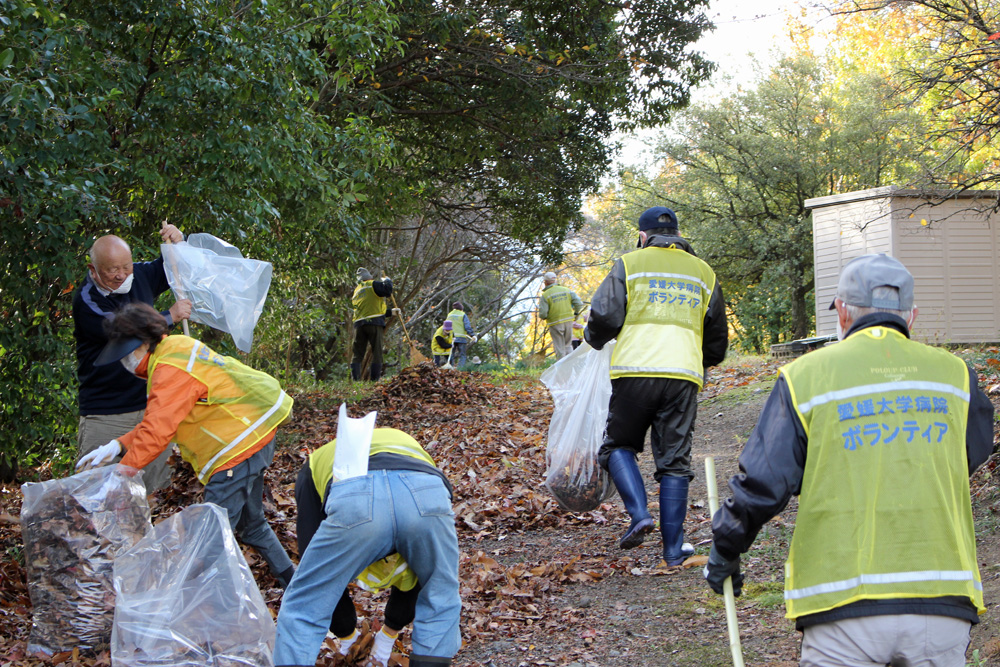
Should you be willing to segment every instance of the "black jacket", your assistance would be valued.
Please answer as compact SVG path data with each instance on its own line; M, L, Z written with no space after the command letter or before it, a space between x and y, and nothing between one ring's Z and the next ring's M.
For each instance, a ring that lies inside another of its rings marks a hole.
M376 296L386 298L391 296L393 287L390 279L387 278L383 280L374 280L372 284L373 291ZM354 322L354 327L358 328L362 326L373 326L386 327L387 319L385 314L377 317L373 317Z
M103 323L117 310L130 303L142 302L152 306L157 296L169 289L161 257L153 261L133 264L133 282L129 293L120 295L114 294L102 295L88 273L73 299L74 335L76 341L77 371L79 382L78 402L80 415L97 415L120 414L144 409L146 405L146 383L124 369L120 362L97 367L92 364L107 342ZM168 311L163 312L168 325L173 323Z
M789 389L782 375L777 381L739 459L740 472L729 481L732 495L713 517L714 547L722 557L732 560L749 549L762 526L785 508L792 495L800 494L809 442L795 411ZM891 614L923 614L951 616L977 622L977 613L970 600L960 597L894 600L864 600L829 611L797 618L798 629L845 618ZM993 443L993 405L979 388L975 371L970 368L970 399L966 437L968 469L970 475L991 456ZM872 326L890 326L909 336L905 322L897 316L885 313L874 313L858 319L847 334Z
M628 305L627 301L626 274L623 261L619 258L592 297L590 315L583 337L594 349L600 349L609 341L616 338L624 325ZM704 333L702 342L703 364L706 368L718 364L724 359L728 345L728 322L721 287L716 280L704 321ZM691 254L695 255L689 243L680 236L655 235L649 239L645 247L667 247L673 244Z

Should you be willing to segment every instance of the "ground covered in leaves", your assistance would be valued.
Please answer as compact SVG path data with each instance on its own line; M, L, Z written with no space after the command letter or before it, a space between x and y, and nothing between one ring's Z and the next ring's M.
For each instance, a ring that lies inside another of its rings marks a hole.
M500 383L482 374L441 371L423 364L377 384L366 398L349 406L352 417L377 409L379 425L405 429L424 445L453 483L460 544L463 645L455 665L518 666L731 665L723 605L702 581L697 558L685 569L662 569L658 533L641 548L621 552L616 543L628 520L616 497L590 512L572 513L560 509L544 487L545 447L552 402L543 386L523 378ZM751 360L710 371L709 382L701 396L694 448L696 478L692 484L686 530L699 555L707 554L711 532L702 459L715 456L721 495L774 380L777 363ZM783 613L782 572L796 511L795 502L765 527L742 567L749 581L737 603L746 664L791 667L797 663L799 636ZM94 655L67 652L46 660L25 654L31 613L20 555L19 489L9 485L0 500L0 667L64 663L100 667L111 664L106 652ZM338 395L298 395L293 421L281 428L278 456L268 473L267 502L271 523L295 559L294 480L309 451L335 437ZM989 612L973 631L972 647L984 665L1000 662L1000 491L996 455L972 479L980 561ZM172 486L155 495L154 522L201 498L201 487L186 468L175 474ZM270 607L277 612L281 593L252 549L244 550ZM377 629L386 595L354 591L359 614ZM972 359L995 401L1000 393L996 354ZM641 457L653 516L658 513L650 456ZM393 660L405 665L409 631L403 633ZM344 664L332 657L332 644L320 655L323 665Z

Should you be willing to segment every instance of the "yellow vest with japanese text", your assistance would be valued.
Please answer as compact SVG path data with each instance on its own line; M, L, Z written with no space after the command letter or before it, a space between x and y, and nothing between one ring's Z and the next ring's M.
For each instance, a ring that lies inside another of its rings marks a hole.
M891 599L966 596L984 613L982 585L977 563L965 441L970 389L968 371L963 361L944 350L913 342L891 327L875 326L859 330L835 346L812 352L780 369L808 441L799 505L785 576L786 611L789 618L822 612L865 599Z
M367 590L377 590L393 586L403 591L411 590L418 581L416 575L400 555L396 553L370 565L359 575L358 584ZM434 461L415 439L404 432L391 428L376 428L373 433L370 455L385 453L399 454L419 460L432 466L436 465ZM333 440L311 452L308 462L315 487L319 493L321 502L325 502L327 487L332 477L332 472L336 449L336 440Z
M387 312L387 307L385 298L376 295L373 288L373 280L368 280L360 283L357 287L352 298L352 303L354 310L354 322L375 318L382 316Z
M285 393L273 377L249 367L234 358L218 354L202 343L188 336L174 335L161 340L150 357L148 374L147 391L151 390L153 374L160 364L172 366L188 373L207 386L208 398L199 401L180 424L174 437L184 459L192 465L199 480L205 485L219 467L251 449L289 416L294 400Z
M453 324L453 331L452 333L454 338L470 338L465 328L465 313L463 310L455 309L450 311L447 317Z
M445 339L449 343L453 343L454 337L454 331L444 331L443 326L439 326L432 338L431 345L432 354L439 356L446 356L450 354L450 348L444 348L440 346L437 340L439 336Z
M572 322L575 316L572 301L573 292L569 288L558 285L553 285L543 290L541 297L548 303L548 309L546 319L547 324L551 326L568 322Z
M677 378L692 381L702 388L704 379L702 347L705 317L716 280L714 272L706 262L679 248L651 246L623 255L627 296L627 313L612 355L610 374L612 378L637 376Z

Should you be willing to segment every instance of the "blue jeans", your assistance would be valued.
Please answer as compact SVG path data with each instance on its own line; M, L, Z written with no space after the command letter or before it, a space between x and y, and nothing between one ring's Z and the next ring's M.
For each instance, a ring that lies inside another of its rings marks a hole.
M292 567L292 562L264 516L263 498L264 472L273 460L275 445L273 438L267 445L244 461L228 470L217 472L211 476L205 488L204 500L218 505L227 511L232 530L241 542L254 548L268 565L273 576L277 577Z
M464 366L467 362L467 349L469 345L469 338L459 340L459 339L454 340L453 345L454 350L451 356L451 364L457 368Z
M292 665L314 665L336 604L349 583L370 564L397 550L417 575L421 588L417 601L412 637L412 659L431 658L450 660L460 648L461 638L459 628L461 605L458 580L458 543L448 491L440 478L433 474L403 470L373 470L367 475L331 484L325 503L326 517L313 537L283 598L278 618L274 662L277 667Z

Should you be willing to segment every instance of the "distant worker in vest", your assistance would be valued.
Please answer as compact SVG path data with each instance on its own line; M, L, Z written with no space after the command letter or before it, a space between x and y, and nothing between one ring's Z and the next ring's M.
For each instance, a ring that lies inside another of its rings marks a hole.
M452 308L447 317L453 324L454 348L452 355L452 364L457 367L462 367L466 364L468 346L474 343L478 340L469 318L463 309L463 304L457 301L452 304Z
M702 387L707 367L721 363L728 347L728 324L722 292L712 268L696 256L689 243L679 235L677 218L669 207L652 207L639 216L639 249L620 257L593 296L589 319L584 332L585 340L597 350L616 337L610 368L612 388L605 436L597 460L610 474L632 521L618 544L623 550L639 547L656 525L648 510L645 486L636 458L643 449L647 431L652 427L650 439L659 491L660 530L663 544L663 558L667 566L680 566L694 549L683 540L683 524L686 516L689 481L694 477L691 466L691 444L696 415L697 395Z
M369 377L370 381L376 381L381 377L383 366L383 344L387 307L386 298L392 295L392 282L387 276L375 281L368 270L362 267L357 270L356 275L359 282L352 296L353 314L355 333L352 362L350 367L352 379L356 381L362 378L362 365L367 349L371 347L372 357ZM395 308L392 314L398 314Z
M557 359L564 357L572 351L573 329L573 323L583 310L584 306L582 301L576 293L568 288L557 284L557 275L553 272L546 272L543 278L545 286L539 298L538 307L538 317L546 321L549 333Z
M143 470L175 441L184 460L191 464L199 481L205 485L204 500L226 509L235 536L258 551L281 586L287 586L294 571L293 564L265 518L263 504L264 471L273 462L276 428L290 416L293 402L273 377L247 366L232 357L220 355L196 339L181 335L167 335L167 326L162 316L144 302L126 306L110 320L107 329L109 341L95 361L95 365L118 363L146 383L148 398L144 418L135 428L81 458L76 469L108 463L122 453L121 465Z
M576 350L583 341L583 334L587 320L587 315L586 311L581 311L573 323L572 328L572 339L571 344L572 350Z
M103 325L117 310L130 303L143 302L152 306L159 295L169 289L162 256L148 262L133 262L131 247L119 236L105 235L96 239L89 252L88 273L73 298L74 337L76 342L79 418L77 460L112 439L129 431L141 421L146 404L146 384L130 374L118 364L95 366L94 361L108 342ZM143 481L148 494L170 485L172 469L167 462L170 453L168 449L144 471ZM186 299L180 299L160 314L169 326L191 316L192 302ZM159 233L164 244L183 242L183 236L176 226L164 223Z
M831 309L836 309L839 343L811 352L784 366L739 460L740 472L729 481L732 495L713 516L713 543L705 575L712 589L722 594L724 580L731 575L735 594L741 591L740 555L749 549L762 526L785 508L793 494L800 498L785 572L786 614L803 633L801 665L919 665L947 667L964 665L972 625L986 612L976 552L969 477L990 456L993 444L993 406L978 386L976 372L951 353L909 339L916 314L912 274L897 260L881 253L858 257L844 265Z
M448 666L461 645L460 621L461 607L458 576L459 554L450 483L425 450L410 435L393 428L376 428L373 433L367 475L331 482L336 440L318 449L312 455L296 486L300 510L309 513L308 527L316 526L289 588L284 593L278 618L274 658L275 667L314 665L329 624L342 643L352 641L356 617L347 586L356 576L378 588L393 585L385 611L388 632L380 631L375 640L374 663L384 667L399 629L413 621L411 667ZM323 495L322 504L306 500L301 492Z
M448 361L453 347L454 337L454 329L452 320L445 320L441 326L436 330L431 343L434 364L439 367L445 365Z

